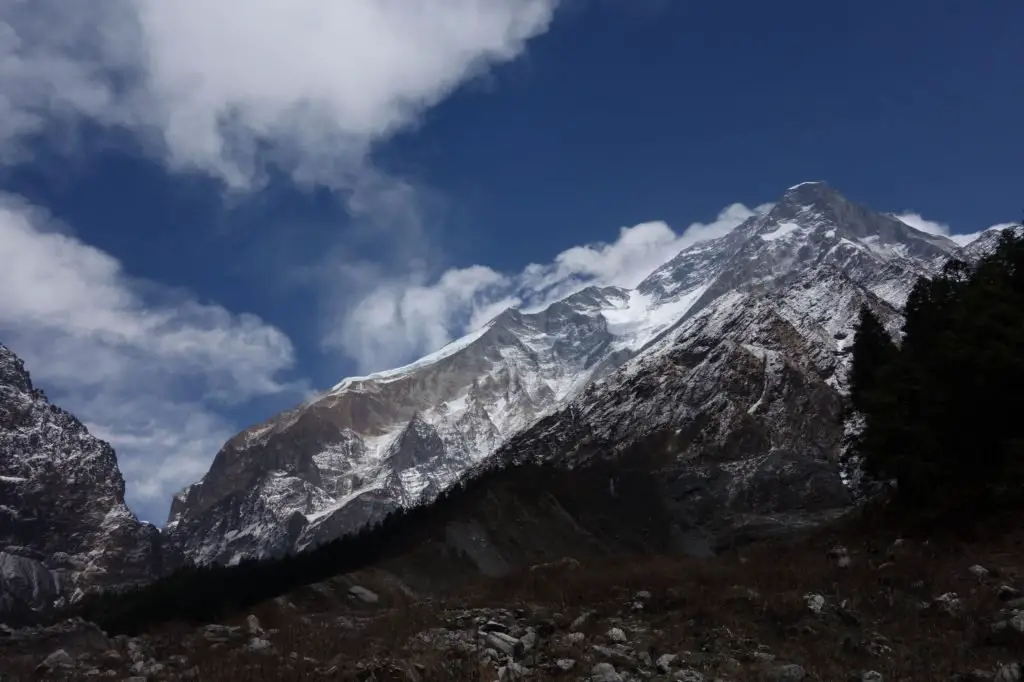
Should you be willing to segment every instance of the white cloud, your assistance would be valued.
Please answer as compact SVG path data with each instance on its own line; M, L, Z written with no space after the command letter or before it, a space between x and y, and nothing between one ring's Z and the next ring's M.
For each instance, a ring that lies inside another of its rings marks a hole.
M284 382L279 376L294 365L293 345L282 332L252 315L235 315L217 305L202 304L178 292L127 276L115 258L78 240L41 210L15 197L0 195L0 290L9 293L0 297L0 338L22 356L36 380L57 389L53 398L84 420L91 429L115 445L135 506L149 512L164 511L172 492L202 475L221 444L237 430L219 412L226 406L259 396L306 390L302 384Z
M664 222L656 221L621 228L615 242L573 247L557 254L551 263L528 265L517 274L503 274L482 266L448 270L433 282L420 271L406 277L386 278L372 268L344 268L329 271L336 287L347 294L334 302L337 312L331 331L325 337L324 346L353 358L362 372L391 368L419 357L480 326L510 306L538 309L589 285L635 288L648 274L693 243L725 235L749 217L769 209L770 203L751 209L738 203L725 207L712 223L694 223L679 234ZM358 293L353 302L350 291Z
M944 223L928 220L918 213L912 212L905 212L894 216L901 221L916 229L929 234L944 236L950 236L951 232L950 226Z
M508 286L508 279L492 269L482 266L472 266L467 268L447 270L435 283L427 284L422 276L414 275L403 278L386 278L373 268L348 268L337 274L348 287L367 293L348 308L351 299L336 302L343 308L334 330L327 334L324 343L328 348L341 349L357 362L358 371L368 371L397 366L426 352L440 347L451 340L451 329L464 326L467 320L478 316L485 310L493 310L493 303Z
M551 264L532 264L526 267L519 277L520 286L525 289L523 297L530 308L546 305L589 285L634 287L655 269L692 244L726 234L754 214L769 209L768 204L751 209L737 202L721 210L716 219L710 223L694 223L678 234L664 222L656 221L620 228L618 240L609 244L595 244L570 248L557 255Z
M950 235L950 238L960 246L966 246L979 238L986 232L996 230L1000 231L1015 226L1017 223L1001 223L978 232L967 234Z
M372 144L415 122L419 114L489 66L516 58L530 38L548 29L557 0L434 0L428 3L391 0L109 0L99 3L68 3L61 0L0 0L0 149L22 149L26 137L81 117L105 124L123 125L145 136L173 167L200 169L238 188L260 181L266 162L276 163L301 180L357 191L368 188L365 158Z
M974 241L985 232L992 230L1001 230L1013 225L1015 223L1003 223L995 225L980 231L966 234L953 234L950 224L928 220L918 213L914 212L905 212L894 216L899 220L916 229L929 234L944 236L961 246L965 246Z

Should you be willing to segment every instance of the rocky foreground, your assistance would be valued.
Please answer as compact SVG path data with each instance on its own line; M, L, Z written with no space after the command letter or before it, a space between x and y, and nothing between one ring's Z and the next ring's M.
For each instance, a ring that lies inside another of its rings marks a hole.
M731 681L758 680L792 681L1021 680L1024 657L1024 533L963 545L953 541L904 540L893 536L861 539L831 532L809 540L763 547L714 559L649 558L587 566L568 559L539 566L514 578L467 585L460 595L443 599L414 594L391 574L378 570L340 577L277 598L222 624L165 626L137 636L109 636L90 624L72 620L50 628L0 630L1 679L233 680L398 680L412 682L451 680Z

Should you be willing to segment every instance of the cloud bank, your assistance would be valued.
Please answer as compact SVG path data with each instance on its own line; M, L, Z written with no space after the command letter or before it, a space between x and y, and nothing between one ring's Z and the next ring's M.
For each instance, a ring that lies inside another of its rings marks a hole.
M0 148L7 158L25 159L26 142L58 125L71 126L81 120L125 127L145 138L150 149L174 167L211 173L232 187L245 188L260 183L268 162L280 166L299 181L320 183L357 192L373 188L363 174L371 145L414 123L418 116L468 79L521 54L527 40L548 29L557 0L437 0L427 3L398 0L106 0L101 3L68 3L61 0L0 0Z
M723 209L712 223L695 223L678 233L660 220L621 228L616 241L574 247L557 254L550 263L532 263L517 273L502 273L483 265L449 269L432 280L421 271L406 276L390 277L373 267L339 266L327 271L338 292L346 292L335 300L333 322L323 341L326 348L349 356L363 373L398 366L434 350L485 323L508 307L539 308L590 285L633 288L647 275L691 244L725 235L748 218L771 207L767 204L751 209L737 202ZM355 299L348 294L357 291Z
M265 395L294 391L297 401L307 388L303 383L281 379L294 364L294 350L287 335L253 315L239 315L149 282L131 279L114 257L79 240L42 210L10 195L0 195L0 290L10 293L0 298L0 335L24 359L35 380L58 388L53 399L82 418L94 433L115 445L135 505L144 510L165 508L170 493L203 475L214 453L236 429L219 411L226 406Z

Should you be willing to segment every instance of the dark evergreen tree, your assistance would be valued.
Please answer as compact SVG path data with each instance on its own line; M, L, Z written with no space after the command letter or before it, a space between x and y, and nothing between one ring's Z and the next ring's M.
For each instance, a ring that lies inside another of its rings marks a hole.
M956 259L947 264L936 278L919 280L907 299L903 341L899 347L891 343L877 319L867 311L862 312L851 370L851 404L865 419L865 427L853 446L869 476L896 480L899 500L915 508L977 509L995 501L1014 498L1023 482L1024 428L1018 406L1024 403L1024 237L1009 229L1002 234L995 252L972 267Z
M884 368L890 365L897 352L897 347L879 319L868 306L863 306L860 312L859 320L856 327L853 348L853 357L850 375L850 388L852 401L856 409L863 409L866 405L870 393L875 387Z

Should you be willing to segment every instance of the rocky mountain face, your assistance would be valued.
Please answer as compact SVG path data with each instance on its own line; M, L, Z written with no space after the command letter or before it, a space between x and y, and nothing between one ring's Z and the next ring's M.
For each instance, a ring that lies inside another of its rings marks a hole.
M95 437L73 416L49 402L41 390L34 388L22 361L8 348L0 344L0 614L22 614L50 605L55 599L70 598L87 589L150 579L162 569L158 528L138 521L124 503L124 484L112 447Z
M900 308L918 275L935 272L950 256L964 254L951 240L917 231L892 217L856 205L823 183L804 183L789 189L768 213L751 218L728 235L691 245L632 289L589 287L540 311L508 310L479 330L406 367L343 381L319 398L239 434L222 447L205 478L176 496L166 533L169 548L199 562L228 562L303 548L361 528L397 507L426 504L471 470L513 460L553 460L573 469L611 462L623 473L637 469L658 483L651 493L672 517L672 532L693 553L831 518L851 503L839 466L845 374L857 311L866 302L897 332ZM617 476L605 480L614 497Z

